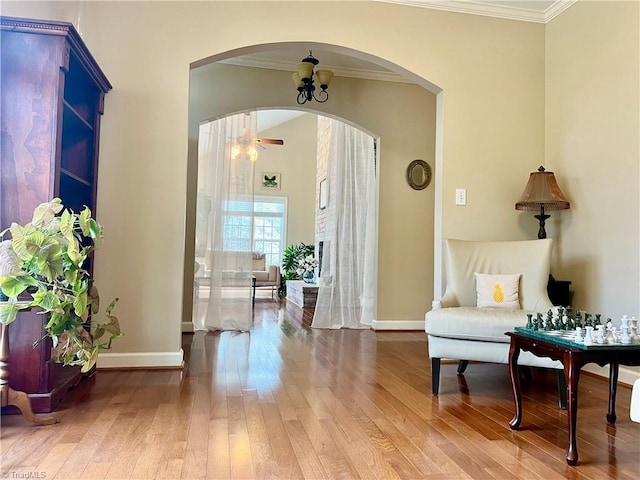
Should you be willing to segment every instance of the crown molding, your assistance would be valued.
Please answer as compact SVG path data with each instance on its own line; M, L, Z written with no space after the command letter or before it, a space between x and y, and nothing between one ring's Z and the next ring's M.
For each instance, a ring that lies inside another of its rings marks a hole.
M322 63L322 68L332 70L335 76L356 78L370 80L403 83L413 83L412 81L400 75L393 72L385 72L362 69L353 69L346 67L336 67ZM251 67L294 72L295 68L295 63L257 58L247 57L235 57L217 62L231 65Z
M558 0L544 11L513 6L491 4L465 0L377 0L385 3L389 3L461 13L485 16L537 23L545 24L557 16L576 2L578 0Z

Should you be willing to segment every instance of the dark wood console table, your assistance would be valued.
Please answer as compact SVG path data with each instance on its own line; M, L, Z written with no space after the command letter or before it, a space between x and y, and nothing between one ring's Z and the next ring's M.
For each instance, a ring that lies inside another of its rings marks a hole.
M516 327L515 332L505 332L511 339L509 357L509 368L515 403L515 415L509 424L512 430L518 430L522 420L522 404L517 361L521 350L528 351L537 356L548 357L563 362L566 382L569 443L566 460L569 465L576 465L578 460L576 436L577 409L578 403L578 385L581 367L589 363L595 363L601 366L610 364L609 389L609 404L606 419L609 424L614 424L616 420L615 403L619 365L640 366L640 344L620 345L602 345L596 344L588 346L581 345L561 337L556 337L543 333Z

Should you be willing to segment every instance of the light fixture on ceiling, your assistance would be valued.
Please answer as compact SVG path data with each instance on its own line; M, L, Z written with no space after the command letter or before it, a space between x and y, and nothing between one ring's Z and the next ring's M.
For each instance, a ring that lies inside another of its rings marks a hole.
M545 222L550 216L545 214L545 210L561 210L570 208L570 203L565 197L558 185L553 172L549 172L545 171L544 167L540 166L537 172L531 173L527 184L519 200L515 205L515 210L532 211L540 210L540 214L534 216L539 222L539 226L538 239L546 239Z
M327 89L331 81L334 74L331 70L321 69L314 71L314 67L319 64L319 60L314 58L310 49L309 55L300 62L296 67L296 72L291 75L295 86L298 92L297 99L297 103L301 105L309 101L314 100L320 103L325 103L328 99L328 94ZM316 87L314 83L314 76L320 85L321 91L316 94Z
M243 128L241 135L237 137L231 148L231 158L234 160L243 159L247 159L253 162L257 160L258 154L256 147L255 148L256 143L254 139L255 136L249 128Z

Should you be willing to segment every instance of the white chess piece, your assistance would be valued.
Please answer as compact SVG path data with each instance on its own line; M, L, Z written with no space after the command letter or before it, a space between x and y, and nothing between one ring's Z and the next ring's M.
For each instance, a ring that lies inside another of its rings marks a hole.
M613 327L611 322L608 322L607 326L606 343L609 344L615 344L616 342L615 327Z
M605 338L604 333L605 333L604 329L604 325L599 325L595 328L597 328L597 335L596 342L599 344L604 344L605 342Z
M629 320L630 323L629 332L631 343L637 343L640 339L638 338L637 329L638 328L637 324L637 320L635 316Z
M631 343L631 340L629 334L629 328L628 326L624 326L622 327L621 328L621 337L620 341L621 343L626 345Z
M627 315L623 315L620 320L621 320L621 327L628 327L629 317L628 319Z
M586 331L584 339L584 344L587 345L592 345L593 343L593 327L591 326L586 326L585 329Z
M576 335L574 339L575 342L578 343L583 343L584 339L582 335L582 328L580 327L576 327Z

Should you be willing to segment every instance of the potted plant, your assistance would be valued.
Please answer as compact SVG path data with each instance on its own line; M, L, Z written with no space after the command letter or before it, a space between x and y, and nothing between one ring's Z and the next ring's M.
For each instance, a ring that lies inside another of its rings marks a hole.
M10 228L0 232L0 292L5 300L0 303L0 323L8 325L18 318L18 312L23 309L38 308L49 317L44 329L43 337L35 341L34 346L48 336L52 341L52 360L67 365L82 365L81 372L88 372L95 364L100 350L111 348L112 339L122 336L118 320L111 312L119 299L113 300L105 310L106 322L101 324L95 320L99 310L99 294L90 273L82 267L95 247L95 242L103 238L103 229L91 216L91 211L86 207L78 214L66 209L59 198L55 198L50 202L41 204L34 211L32 221L23 226L13 222ZM89 322L93 323L92 334L88 332Z
M291 245L285 248L283 252L282 269L284 282L282 280L278 294L283 298L286 294L286 280L298 280L302 278L298 270L300 267L300 260L310 255L313 256L315 248L313 245L308 245L304 243L301 243L297 245Z

